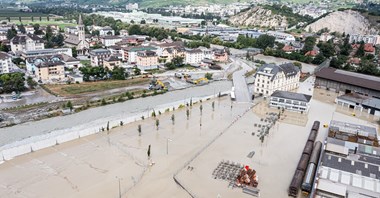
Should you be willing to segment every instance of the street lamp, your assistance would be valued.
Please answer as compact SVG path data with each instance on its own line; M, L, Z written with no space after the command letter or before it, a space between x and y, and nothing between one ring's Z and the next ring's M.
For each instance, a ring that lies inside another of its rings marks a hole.
M169 146L168 148L169 142L170 141L171 143L172 140L168 138L167 139L167 154L168 156L168 152Z

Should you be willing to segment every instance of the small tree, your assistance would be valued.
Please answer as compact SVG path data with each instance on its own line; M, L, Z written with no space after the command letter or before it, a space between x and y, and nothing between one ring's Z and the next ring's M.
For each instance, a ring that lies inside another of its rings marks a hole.
M152 117L156 117L156 114L154 110L153 111L151 115Z
M109 122L108 120L106 128L108 132L109 130Z
M171 117L172 122L173 126L175 122L175 115L173 113Z
M201 115L202 115L203 105L199 105L201 106L199 107Z
M104 98L103 98L101 102L101 105L106 105L107 103Z
M141 116L141 119L144 120L146 118L143 116Z
M124 122L123 124L123 121L120 121L120 126L123 126Z
M215 108L215 102L213 100L212 105L212 109L214 112Z
M71 101L68 101L66 105L66 107L70 109L71 112L73 108L72 102L71 104Z
M186 111L187 120L189 120L190 112L188 108Z
M147 154L148 156L148 160L150 158L151 152L151 145L149 145L148 148Z
M140 123L138 126L138 129L137 129L140 137L141 135L142 129Z
M159 119L156 119L155 123L157 131L159 128Z
M209 79L207 80L212 80L212 78L213 74L211 73L206 73L205 76L205 78Z

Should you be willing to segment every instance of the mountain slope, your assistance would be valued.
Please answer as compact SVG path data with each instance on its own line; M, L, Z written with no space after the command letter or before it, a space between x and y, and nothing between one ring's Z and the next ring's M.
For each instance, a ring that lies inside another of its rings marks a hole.
M347 10L343 11L338 11L331 13L324 17L306 26L305 30L310 30L313 32L317 32L322 29L326 28L330 30L330 32L339 32L349 34L372 34L378 32L375 28L375 26L369 22L367 18L365 17L359 12L351 10Z
M269 6L268 4L263 6L258 6L251 8L232 17L229 20L233 25L238 26L256 26L260 27L279 28L285 28L296 25L300 22L308 22L312 18L308 17L301 16L292 12L291 8L285 6L277 5Z

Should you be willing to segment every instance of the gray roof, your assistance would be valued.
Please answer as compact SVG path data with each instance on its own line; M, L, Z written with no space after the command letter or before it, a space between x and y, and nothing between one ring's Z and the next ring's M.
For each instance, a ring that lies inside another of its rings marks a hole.
M93 49L95 50L91 50L90 53L92 55L98 55L107 54L111 54L111 52L109 50L105 49Z
M44 40L36 35L32 34L26 34L22 35L17 35L13 38L11 40L12 43L15 44L26 44L27 37L28 38L29 38L38 43L43 43L44 41Z
M270 68L271 69L270 74L274 74L272 75L271 82L277 74L279 72L285 72L283 73L287 76L285 77L290 77L296 75L300 70L299 68L292 63L286 63L281 65L271 64L265 64L261 66L258 70L258 72L264 72L265 74L265 69L268 68ZM257 73L256 74L257 76Z
M377 163L377 165L360 161L355 161L354 165L351 164L352 160L342 157L340 157L327 153L325 153L322 159L322 165L328 167L343 171L348 172L355 174L359 174L363 176L370 177L375 177L376 179L380 179L379 165ZM367 164L367 168L365 167L366 165L364 164ZM339 163L339 157L340 159L341 160Z
M0 58L1 60L10 58L11 56L8 54L4 52L0 52Z
M303 94L291 92L285 91L276 90L271 96L271 97L275 97L288 99L295 100L299 101L308 102L310 101L312 96L310 95Z
M363 106L372 108L380 110L380 99L374 98L369 98L365 100L362 104Z

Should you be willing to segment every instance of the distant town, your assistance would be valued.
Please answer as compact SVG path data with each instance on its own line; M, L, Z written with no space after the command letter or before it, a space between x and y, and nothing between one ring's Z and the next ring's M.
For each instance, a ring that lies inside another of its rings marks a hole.
M319 198L380 197L380 5L372 1L346 1L282 2L266 0L192 4L141 1L124 3L68 1L0 2L0 178L0 193L6 197L269 197L315 197Z

